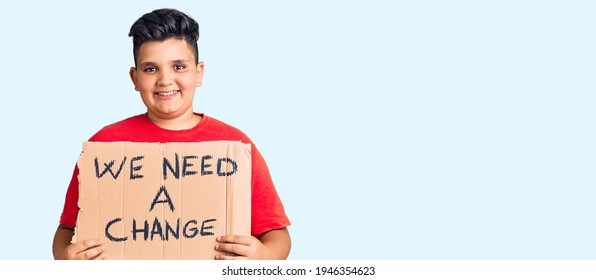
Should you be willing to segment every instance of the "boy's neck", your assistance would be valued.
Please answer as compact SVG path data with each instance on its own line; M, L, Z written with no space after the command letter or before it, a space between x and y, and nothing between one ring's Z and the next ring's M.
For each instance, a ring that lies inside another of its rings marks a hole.
M201 121L202 117L191 112L190 114L186 114L170 119L166 119L160 118L148 112L147 114L146 114L150 121L159 127L164 129L171 130L185 130L190 129L194 127Z

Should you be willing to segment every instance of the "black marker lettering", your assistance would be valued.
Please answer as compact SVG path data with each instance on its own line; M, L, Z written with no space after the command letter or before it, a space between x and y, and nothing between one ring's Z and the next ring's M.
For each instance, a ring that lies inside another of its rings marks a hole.
M231 159L226 157L227 158L220 158L218 159L217 168L217 175L220 176L230 176L234 174L237 170L237 163ZM225 168L224 169L226 170L222 171L222 162L226 162L232 165L232 171L224 171L229 169Z
M99 169L99 162L97 156L94 161L95 165L96 175L97 179L102 177L108 172L111 174L114 179L117 179L125 163L127 158L125 156L123 159L118 169L115 174L112 170L112 168L115 162L115 160L113 160L108 163L103 163L104 167L104 169L100 174Z
M105 228L105 235L110 241L119 242L127 241L128 237L120 237L122 238L114 237L114 236L110 234L109 230L111 226L115 223L122 221L122 219L120 218L116 218L107 223L106 227Z
M165 239L166 241L169 240L169 235L170 231L172 235L175 239L179 239L180 220L180 218L179 217L177 220L175 231L171 228L170 224L166 221L166 228Z
M147 221L144 222L144 228L142 229L137 229L136 223L136 219L133 219L133 227L132 231L133 235L133 240L135 241L137 240L136 236L137 232L143 232L144 234L144 240L146 241L148 238L148 228L149 226Z
M206 223L214 222L217 220L215 219L207 219L209 220L204 220L201 227L200 234L202 236L211 236L215 234L212 232L208 232L205 230L213 229L213 227L212 225L208 226L205 226Z
M135 156L137 157L133 157L130 162L130 178L131 180L143 178L144 177L143 175L134 173L136 171L141 171L139 170L143 167L142 165L134 166L134 162L138 160L140 160L144 158L144 156Z
M196 227L192 227L189 229L188 227L191 223L195 225L197 225L197 221L195 220L189 220L185 225L183 229L183 233L184 237L189 238L189 239L195 237L198 233L198 231ZM190 230L193 233L190 235L188 235L188 231Z
M156 203L168 203L169 206L171 211L174 212L174 206L172 201L165 187L166 186L161 186L153 201L150 206L149 212L152 211ZM158 200L160 196L163 193L165 196L165 200Z
M198 157L196 156L184 156L183 159L182 172L183 176L186 176L193 175L197 174L197 171L187 171L187 167L192 167L193 165L193 164L188 162L189 159L195 159Z
M164 157L163 164L163 173L164 179L167 179L167 169L169 169L174 177L177 179L179 179L179 160L178 155L179 154L175 153L175 171L174 169L170 163L167 158Z
M159 235L160 239L163 240L163 237L161 224L157 218L156 216L153 223L153 225L151 233L151 240L153 240L155 234Z
M206 168L211 167L211 164L206 164L205 161L213 158L212 157L211 155L206 155L202 157L201 162L201 176L213 174L213 172L211 171L205 170Z

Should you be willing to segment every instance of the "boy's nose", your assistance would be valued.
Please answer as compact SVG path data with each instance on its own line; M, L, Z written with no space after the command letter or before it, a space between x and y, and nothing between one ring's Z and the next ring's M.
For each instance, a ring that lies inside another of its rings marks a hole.
M169 85L173 83L173 81L172 74L167 71L162 71L157 81L158 83L158 85Z

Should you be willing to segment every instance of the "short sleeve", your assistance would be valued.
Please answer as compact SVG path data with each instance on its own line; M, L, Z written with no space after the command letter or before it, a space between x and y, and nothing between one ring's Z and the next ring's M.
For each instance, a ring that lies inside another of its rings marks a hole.
M251 145L252 157L252 199L251 197L252 206L251 225L252 223L251 234L257 236L271 230L284 228L291 224L286 214L282 203L273 184L268 168L262 156L254 144Z

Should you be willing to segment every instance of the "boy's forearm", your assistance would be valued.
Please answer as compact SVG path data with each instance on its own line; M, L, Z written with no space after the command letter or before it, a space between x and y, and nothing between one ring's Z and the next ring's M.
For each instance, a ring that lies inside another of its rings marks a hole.
M259 237L259 240L267 247L270 254L270 259L277 260L284 260L288 257L291 247L291 240L287 228L282 228L284 229L279 229L270 231L265 233Z
M70 243L74 233L74 229L67 227L59 226L55 234L53 242L53 254L55 259L60 260L68 260L79 259L83 260L100 259L105 259L104 249L100 240L94 239L83 240L73 244Z
M53 253L54 259L64 259L64 252L66 248L70 243L74 232L73 229L67 228L68 227L59 226L57 230L56 231L53 241Z

